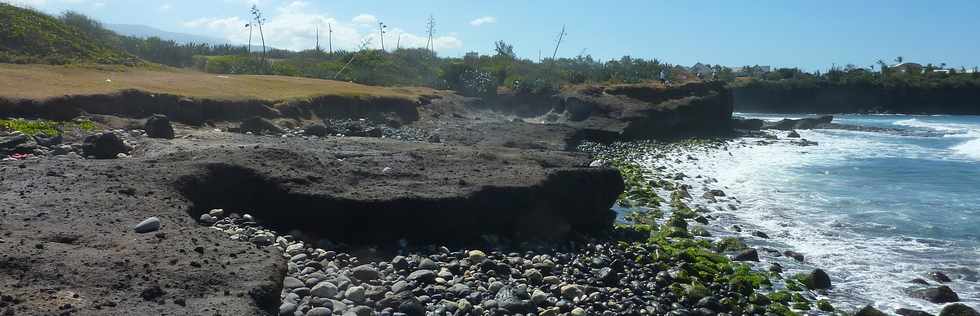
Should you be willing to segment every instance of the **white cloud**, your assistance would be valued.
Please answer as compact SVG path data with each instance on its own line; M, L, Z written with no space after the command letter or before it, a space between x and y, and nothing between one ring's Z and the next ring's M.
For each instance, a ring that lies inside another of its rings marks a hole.
M172 5L168 3L162 5L157 8L161 11L169 11L171 8L172 10Z
M496 23L496 18L492 16L484 16L470 21L470 25L475 26L480 26L484 24L489 24Z
M372 15L368 14L361 14L357 16L355 16L352 20L352 22L357 24L364 25L372 25L377 23L378 21L376 17Z
M359 25L377 23L376 16L365 14L359 15L349 22L342 21L323 13L318 13L311 9L308 3L301 1L295 1L273 10L274 14L267 14L267 21L263 26L267 46L295 50L311 49L315 44L315 26L320 28L320 46L326 49L328 40L327 27L329 23L333 31L333 50L356 50L365 40L370 43L369 47L380 48L380 36L376 30L364 28ZM183 27L191 29L199 29L199 33L207 32L236 43L248 43L249 31L244 26L251 22L248 18L234 17L208 17L182 22ZM424 35L413 34L393 27L385 35L385 47L391 49L395 47L398 40L398 34L401 34L401 47L425 47L427 39ZM434 38L436 51L462 48L463 42L455 36L441 36ZM255 29L253 44L259 42L259 31Z
M45 0L11 0L9 1L0 1L1 2L9 3L10 4L15 6L24 7L29 7L36 8L42 6L48 2Z

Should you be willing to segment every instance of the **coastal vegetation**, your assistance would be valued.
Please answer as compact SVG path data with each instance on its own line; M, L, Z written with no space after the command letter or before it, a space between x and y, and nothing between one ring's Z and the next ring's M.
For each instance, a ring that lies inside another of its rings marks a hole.
M461 57L443 57L426 48L372 49L363 44L358 50L324 50L318 47L302 51L291 51L272 48L255 53L246 46L179 43L154 37L142 38L118 35L102 27L100 22L75 12L66 12L57 17L0 3L0 22L13 26L0 29L0 63L102 64L160 68L156 64L217 74L273 75L338 80L378 86L421 86L439 89L451 89L465 95L486 97L495 95L501 87L521 93L550 94L567 85L587 83L638 83L665 80L676 82L695 80L715 80L727 82L734 88L737 108L742 111L833 113L842 112L978 114L975 100L980 99L980 74L974 69L950 68L943 64L910 68L880 61L869 67L854 66L834 67L825 72L806 72L796 68L779 68L769 71L768 67L750 66L735 68L709 64L690 67L669 64L661 60L624 56L618 59L598 60L586 54L576 56L532 59L517 57L511 44L498 40L494 54L468 53Z
M871 69L852 66L841 68L834 68L825 73L808 73L795 69L782 69L757 77L733 82L736 106L740 111L798 113L911 113L980 114L977 100L980 100L980 74L974 69L947 69L927 64L923 69L900 70L881 63L877 72Z
M18 118L8 119L4 118L0 118L0 131L16 131L30 136L41 135L53 136L62 134L67 130L73 130L85 132L93 132L96 128L95 123L89 120L80 119L71 121L30 120Z

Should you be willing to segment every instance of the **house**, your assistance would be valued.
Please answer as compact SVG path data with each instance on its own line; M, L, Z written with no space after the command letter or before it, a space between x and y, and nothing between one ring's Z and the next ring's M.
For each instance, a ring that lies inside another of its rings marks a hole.
M750 77L763 75L771 72L771 66L761 66L755 65L757 66L746 66L736 69L735 72L736 76L745 77Z
M920 63L906 62L896 64L889 67L889 68L900 73L923 73L923 67Z

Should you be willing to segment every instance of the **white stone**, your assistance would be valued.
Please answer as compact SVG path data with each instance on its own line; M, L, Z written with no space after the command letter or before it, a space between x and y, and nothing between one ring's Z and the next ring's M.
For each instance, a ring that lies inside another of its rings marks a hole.
M487 256L485 253L479 250L473 250L468 252L468 258L470 262L475 263L481 263L485 260L486 260Z
M155 217L150 217L141 222L134 227L135 232L140 233L146 233L153 232L159 230L161 226L161 222L159 218Z

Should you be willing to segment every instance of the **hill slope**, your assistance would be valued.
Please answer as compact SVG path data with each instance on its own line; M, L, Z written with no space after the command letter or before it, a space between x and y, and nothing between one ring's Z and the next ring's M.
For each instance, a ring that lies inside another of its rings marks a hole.
M0 3L0 63L33 63L56 64L88 63L133 65L142 63L139 59L90 38L77 29L72 27L53 17L36 11L16 7L8 4Z

